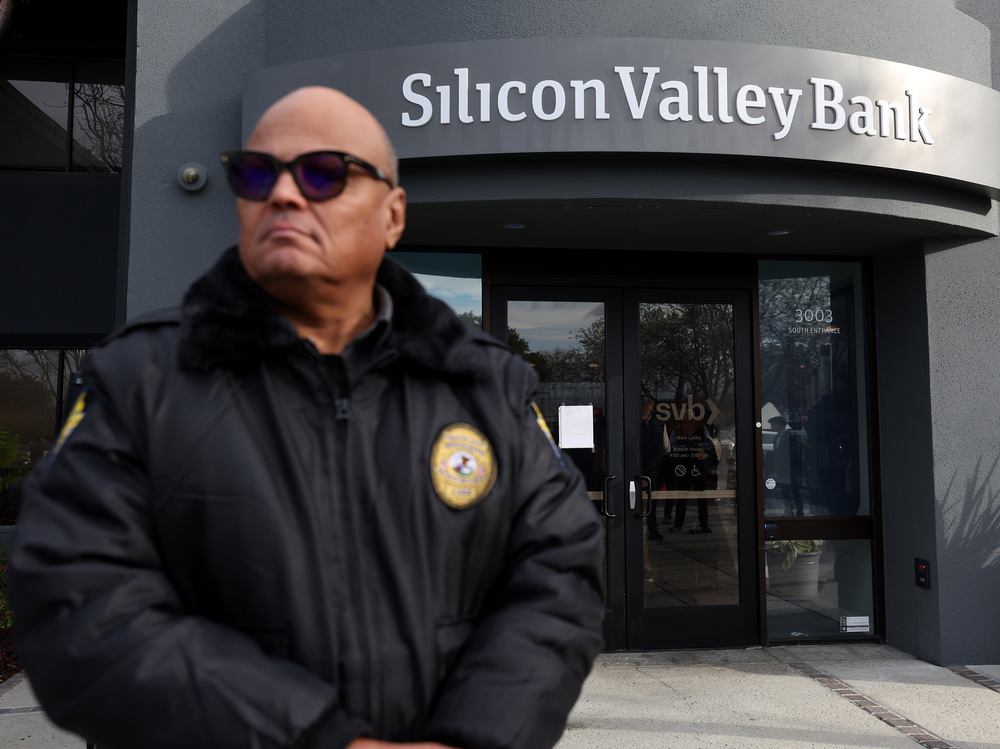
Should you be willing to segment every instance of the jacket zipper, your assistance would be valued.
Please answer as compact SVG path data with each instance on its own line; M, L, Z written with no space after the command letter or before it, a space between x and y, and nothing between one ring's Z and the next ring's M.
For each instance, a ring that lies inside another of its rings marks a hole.
M360 604L360 614L355 622L365 656L364 683L367 687L369 714L379 728L384 721L381 704L376 705L381 689L381 683L376 683L375 654L375 644L369 630L371 611L360 565L361 551L357 546L357 541L360 537L356 508L351 505L350 478L348 472L353 469L349 454L350 444L351 391L350 384L346 393L342 392L327 371L322 359L322 355L310 341L306 341L306 347L312 355L333 399L334 405L334 452L339 453L344 469L338 472L341 477L341 484L337 490L344 502L345 511L348 516L351 569L350 575L353 581L357 600ZM372 371L396 357L396 352L388 349L366 365L355 379L355 384ZM331 499L336 502L336 494Z
M376 657L377 637L370 628L374 626L366 588L365 588L360 564L356 562L353 566L359 599L362 603L362 617L357 622L363 635L367 669L366 684L368 688L369 712L373 726L380 734L384 732L385 724L384 706L381 699L383 692L383 680L388 677L376 667ZM349 488L351 483L346 472L354 469L354 463L348 454L350 447L349 432L351 408L350 391L370 373L396 357L396 352L390 349L384 351L366 365L357 375L347 394L337 396L337 418L343 425L343 449L347 471L342 473L344 477L343 496L350 497ZM358 525L357 507L348 500L346 507L350 517L352 537L355 541L361 537ZM361 549L352 549L356 554L355 559L361 560Z

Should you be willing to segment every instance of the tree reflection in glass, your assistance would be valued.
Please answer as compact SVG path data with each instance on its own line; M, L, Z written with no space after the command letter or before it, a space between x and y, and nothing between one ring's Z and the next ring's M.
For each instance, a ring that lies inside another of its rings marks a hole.
M762 434L765 463L765 515L855 515L868 513L867 492L862 491L868 466L859 459L866 451L866 418L861 350L855 328L860 319L857 263L762 263L759 286Z
M739 602L737 548L736 478L732 436L735 420L734 314L732 305L645 303L639 305L639 365L641 414L651 414L639 424L643 456L643 471L653 482L652 504L644 538L644 608L731 605ZM654 468L651 450L655 441L650 435L662 435L659 464Z

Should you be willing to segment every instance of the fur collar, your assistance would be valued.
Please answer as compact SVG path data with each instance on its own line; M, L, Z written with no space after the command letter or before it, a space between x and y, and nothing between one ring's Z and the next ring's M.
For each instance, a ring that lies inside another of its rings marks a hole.
M270 299L247 275L235 248L225 252L213 268L191 286L182 303L182 338L180 346L180 362L194 369L206 370L221 366L241 368L264 356L298 344L299 338L293 326L278 313ZM491 337L468 326L441 301L429 296L412 275L391 258L385 257L376 279L392 296L394 311L389 345L403 358L430 370L481 379L490 375L490 364L483 345L502 346Z

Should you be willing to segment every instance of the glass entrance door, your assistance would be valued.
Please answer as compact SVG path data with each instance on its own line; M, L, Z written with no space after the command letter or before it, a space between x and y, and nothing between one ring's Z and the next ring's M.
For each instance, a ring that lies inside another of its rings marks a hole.
M674 292L665 290L520 288L495 286L492 319L507 331L507 342L534 366L541 382L538 404L562 450L583 471L595 510L604 516L606 527L606 643L610 650L751 645L759 642L753 488L754 458L749 356L750 338L749 296L739 292Z

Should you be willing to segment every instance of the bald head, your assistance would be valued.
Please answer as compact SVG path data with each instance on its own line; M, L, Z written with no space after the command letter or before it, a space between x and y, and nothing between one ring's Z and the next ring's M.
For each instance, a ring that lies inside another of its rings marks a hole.
M405 191L395 183L389 185L378 175L358 163L347 161L341 190L330 198L308 199L291 172L281 169L266 198L240 198L236 204L240 227L239 256L249 276L272 298L281 312L324 353L336 353L373 319L373 287L384 253L396 245L405 226ZM266 153L287 164L305 154L328 151L347 153L395 177L395 158L384 129L367 109L341 92L323 86L298 89L279 100L264 113L247 141L248 150Z
M280 99L264 112L247 141L247 149L256 150L276 133L284 135L295 134L302 138L301 152L320 150L344 151L370 162L392 176L394 184L398 184L398 163L393 147L384 129L372 113L355 100L338 90L321 86L309 86L295 90Z

